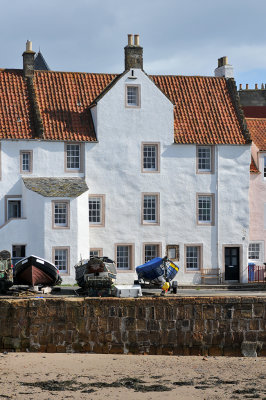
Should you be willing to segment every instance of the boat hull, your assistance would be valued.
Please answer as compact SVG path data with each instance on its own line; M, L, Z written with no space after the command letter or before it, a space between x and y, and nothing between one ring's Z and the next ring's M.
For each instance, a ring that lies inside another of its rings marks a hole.
M55 265L45 260L35 256L30 256L21 260L15 265L14 270L14 276L16 284L24 284L32 286L39 286L37 285L46 286L53 286L62 282L58 271Z

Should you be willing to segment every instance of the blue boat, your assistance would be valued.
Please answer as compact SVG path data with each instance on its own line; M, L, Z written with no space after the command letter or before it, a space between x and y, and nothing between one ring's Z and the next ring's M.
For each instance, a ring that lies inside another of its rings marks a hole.
M157 257L135 268L139 279L140 280L146 281L159 287L166 291L168 290L170 286L169 282L174 278L179 270L179 266L172 261L166 258Z

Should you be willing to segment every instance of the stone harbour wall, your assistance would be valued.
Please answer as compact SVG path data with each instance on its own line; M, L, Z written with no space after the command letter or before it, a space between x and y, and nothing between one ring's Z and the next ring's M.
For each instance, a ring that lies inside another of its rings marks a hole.
M225 356L257 355L266 357L266 314L265 310L266 298L260 297L237 297L178 297L126 299L116 298L54 298L0 299L0 351L61 352L86 352L118 354L206 355Z

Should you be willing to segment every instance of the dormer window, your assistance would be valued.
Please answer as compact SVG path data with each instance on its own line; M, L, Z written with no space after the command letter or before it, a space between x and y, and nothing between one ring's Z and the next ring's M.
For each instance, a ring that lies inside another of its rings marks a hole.
M126 106L129 107L140 107L140 86L138 85L126 85Z

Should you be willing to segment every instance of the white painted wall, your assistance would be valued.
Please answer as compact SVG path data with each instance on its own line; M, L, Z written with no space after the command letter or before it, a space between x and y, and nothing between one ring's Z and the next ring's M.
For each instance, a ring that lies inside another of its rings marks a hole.
M70 247L70 276L62 276L65 283L74 283L74 266L81 256L85 259L89 254L88 198L88 191L77 198L62 198L62 200L70 200L70 229L63 229L57 230L52 228L52 200L59 200L60 198L50 198L44 197L26 188L21 177L64 177L64 178L84 176L85 173L65 172L64 157L64 142L55 142L28 140L20 140L15 141L1 140L2 170L2 177L0 187L0 227L0 237L1 249L12 250L12 245L26 245L26 255L34 254L53 262L52 255L52 248L60 246L66 247ZM5 195L22 195L22 219L12 220L5 224ZM33 154L33 170L31 174L20 174L20 150L32 150Z
M184 272L184 244L203 243L203 268L219 267L223 268L223 245L234 244L241 246L242 280L246 280L247 251L249 218L248 196L249 180L250 146L216 146L216 172L219 168L219 174L196 174L196 145L173 145L173 105L155 86L146 75L139 70L135 70L136 79L134 83L141 85L141 107L137 109L125 108L125 84L131 81L124 75L117 83L99 102L94 112L99 143L87 145L86 162L90 167L90 173L86 177L91 194L106 194L106 219L105 227L90 227L90 244L92 248L103 248L103 254L115 259L115 243L133 243L135 247L135 266L143 264L143 243L161 242L164 256L166 244L180 244L180 269L178 281L199 283L199 273ZM160 226L142 226L141 221L141 192L160 192ZM215 193L216 221L215 226L200 226L196 224L196 193ZM160 158L161 169L160 173L141 173L141 142L160 142L161 153ZM120 272L119 281L133 281L135 274Z

